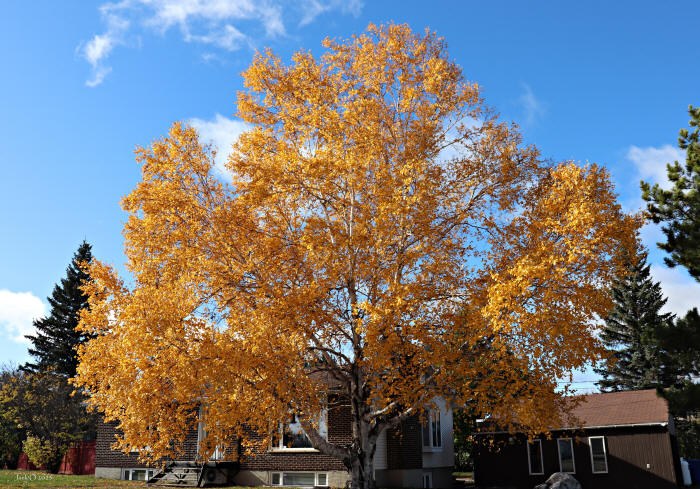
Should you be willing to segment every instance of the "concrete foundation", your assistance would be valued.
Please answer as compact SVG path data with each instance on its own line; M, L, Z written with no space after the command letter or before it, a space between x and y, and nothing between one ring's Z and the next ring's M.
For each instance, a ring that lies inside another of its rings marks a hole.
M402 469L400 470L375 470L375 476L376 486L381 487L394 488L398 487L407 488L422 488L422 479L423 469Z
M454 479L452 475L453 467L447 467L443 468L430 468L391 470L375 470L376 487L423 489L423 478L424 474L431 474L433 489L452 489L454 484Z
M122 470L121 468L105 467L95 467L95 478L117 479L121 479Z
M235 485L246 486L268 486L272 485L272 480L271 476L272 472L280 472L278 471L261 471L241 470L234 478ZM349 480L349 473L342 471L324 471L327 475L327 481L329 487L336 488L344 488ZM299 471L302 472L319 472L317 471Z

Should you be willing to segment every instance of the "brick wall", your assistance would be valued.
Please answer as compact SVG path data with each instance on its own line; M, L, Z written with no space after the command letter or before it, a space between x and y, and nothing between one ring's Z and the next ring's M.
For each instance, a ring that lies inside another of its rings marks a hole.
M265 447L254 450L254 456L249 456L241 460L241 470L264 471L344 471L347 469L340 460L324 454L311 452L298 452L294 453L276 452L271 452ZM328 442L338 444L349 444L352 439L351 428L350 409L348 405L338 403L336 399L331 399L328 415Z
M264 471L345 471L346 467L339 459L316 452L270 452L266 446L255 450L254 456L247 456L241 460L241 470ZM404 469L421 468L422 462L421 427L417 418L411 418L395 430L387 433L387 453L389 469ZM96 467L131 468L147 467L138 461L138 454L134 453L128 454L111 449L117 432L115 423L100 422L97 429L96 460ZM346 403L331 402L328 414L328 442L345 445L352 442L350 408ZM185 445L185 452L177 459L195 461L197 452L197 432L194 428L188 435Z
M330 406L328 410L328 439L330 443L345 444L350 444L352 441L351 414L349 405L340 402L336 399L331 399Z
M141 468L158 464L147 465L139 462L137 453L125 453L111 448L112 444L116 441L117 430L115 422L106 423L102 421L98 421L97 432L95 462L95 467L134 468ZM197 451L197 429L191 429L187 436L184 447L184 452L178 460L195 460Z

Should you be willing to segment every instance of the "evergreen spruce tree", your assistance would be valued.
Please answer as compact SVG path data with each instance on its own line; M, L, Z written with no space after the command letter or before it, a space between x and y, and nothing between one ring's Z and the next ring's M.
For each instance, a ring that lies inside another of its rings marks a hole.
M87 307L87 298L80 289L82 282L89 279L88 274L80 268L79 263L92 261L91 245L83 240L66 271L66 277L56 284L51 296L47 298L51 306L50 314L46 317L33 322L37 335L26 335L33 345L28 352L35 358L21 367L24 371L33 373L42 372L52 372L65 378L75 376L77 363L75 348L86 339L82 333L76 331L80 310Z
M647 201L648 218L655 223L663 223L662 229L667 241L657 245L671 255L664 258L669 267L680 265L686 268L691 276L700 283L700 107L689 106L690 128L680 130L678 142L680 149L685 150L686 160L684 165L676 161L667 165L667 175L672 188L666 189L657 184L642 182L643 199ZM674 416L681 456L697 459L700 455L700 386L695 383L700 373L700 315L694 307L684 317L677 319L672 327L662 331L659 337L662 348L672 353L673 359L679 366L679 371L685 378L674 387L666 390L663 395L668 399L671 412Z
M612 288L614 308L606 319L601 335L602 342L611 350L611 357L594 370L604 377L598 384L602 391L632 390L671 386L678 381L678 369L675 359L662 348L659 339L659 334L673 328L674 315L660 312L666 302L659 283L653 281L650 275L650 267L647 263L647 253L642 245L638 244L636 254L628 259L627 274L617 279Z
M659 247L671 255L664 259L669 267L680 265L686 268L692 277L700 282L700 107L689 106L690 130L685 128L680 130L679 139L679 148L686 151L686 162L682 166L678 161L667 165L667 175L672 187L668 189L661 188L659 183L652 185L646 182L641 182L643 197L647 202L648 217L655 223L663 223L662 230L666 236L666 243L658 243Z

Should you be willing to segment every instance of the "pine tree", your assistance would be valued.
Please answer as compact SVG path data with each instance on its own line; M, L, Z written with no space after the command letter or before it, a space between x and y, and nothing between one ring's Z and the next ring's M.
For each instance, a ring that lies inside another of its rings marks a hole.
M686 161L684 165L677 162L667 164L667 176L673 187L667 190L660 187L658 183L653 185L646 182L641 183L643 199L647 201L648 216L655 223L663 223L662 230L666 236L666 243L658 243L659 247L671 255L664 259L668 266L673 267L680 265L686 268L692 277L700 282L700 107L689 106L690 122L690 130L685 128L680 130L679 139L679 148L686 151Z
M691 117L689 129L684 128L680 130L678 142L680 149L685 150L686 160L684 165L676 161L667 165L667 175L672 188L665 189L656 184L641 182L642 196L647 202L648 218L656 224L663 223L662 230L666 237L666 242L657 243L660 248L671 255L663 259L670 268L681 264L696 281L700 281L700 108L691 105L688 110ZM664 392L675 420L681 455L690 458L697 458L700 453L700 386L694 383L700 373L700 315L694 307L684 317L677 319L671 328L661 331L659 338L661 345L672 354L684 379L671 389Z
M673 328L674 315L659 312L666 302L659 283L653 281L650 275L650 267L647 263L647 253L642 245L638 244L636 254L628 260L627 274L617 279L613 284L612 291L614 306L606 320L601 334L601 338L606 347L611 350L611 357L604 361L595 371L604 377L598 384L602 391L631 390L669 386L676 383L679 374L674 357L664 350L658 335Z
M83 282L89 279L89 275L79 266L84 262L92 262L91 245L83 240L66 271L66 277L56 284L51 296L47 298L51 308L50 314L46 317L33 321L37 334L25 336L32 342L33 346L28 352L34 357L34 362L29 362L22 366L22 370L29 372L53 372L66 378L75 376L77 363L75 347L86 339L83 333L76 331L75 327L78 323L80 310L87 307L87 298L83 293L80 287Z

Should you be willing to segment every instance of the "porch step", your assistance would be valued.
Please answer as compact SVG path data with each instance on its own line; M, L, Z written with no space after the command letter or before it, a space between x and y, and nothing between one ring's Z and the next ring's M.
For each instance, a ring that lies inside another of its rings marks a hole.
M232 485L234 476L238 473L240 466L238 462L226 461L210 461L203 464L189 461L176 461L167 463L164 469L154 475L148 482L149 486L195 487L203 487L219 485Z
M199 487L201 480L202 466L193 462L169 462L164 469L154 475L148 482L148 486L165 486L188 487Z

